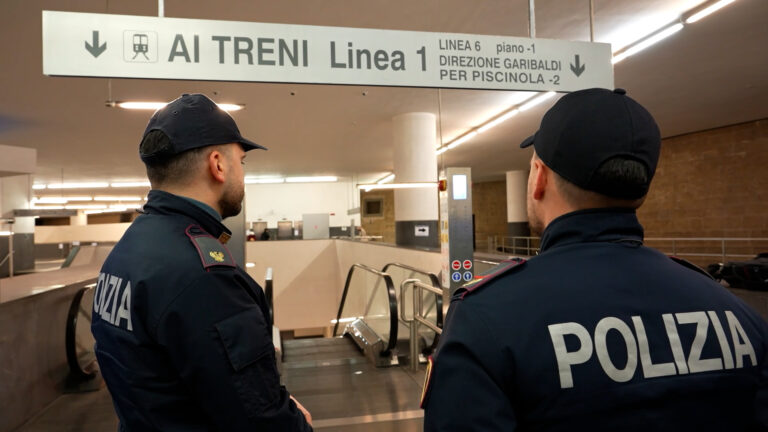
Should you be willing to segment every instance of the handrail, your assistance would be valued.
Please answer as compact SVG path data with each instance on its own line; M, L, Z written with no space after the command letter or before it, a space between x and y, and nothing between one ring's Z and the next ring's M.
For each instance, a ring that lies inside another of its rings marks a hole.
M734 257L741 258L754 256L753 254L735 253L728 253L727 248L728 243L733 248L733 243L738 242L746 243L763 242L768 242L768 238L764 237L651 237L645 237L644 242L647 247L649 243L660 242L671 242L671 250L666 248L649 246L668 254L683 256L698 257L706 257L719 258L725 262L728 257ZM531 246L533 241L540 241L540 237L510 236L500 236L500 245L497 236L493 236L493 246L489 243L489 249L493 248L494 252L498 247L503 252L507 252L516 253L518 250L523 251L528 255L533 255L538 253L538 247ZM681 252L678 248L681 243L688 243L687 247L696 242L720 242L720 248L716 253L714 248L710 248L712 252ZM524 246L518 246L518 240L526 241ZM506 243L511 239L511 245Z
M384 279L386 285L389 302L390 328L389 339L387 347L379 354L384 355L388 355L395 347L397 340L398 321L397 310L397 299L393 282L391 276L385 273L368 266L357 263L351 266L347 276L344 289L335 322L333 333L334 337L337 333L339 324L347 296L354 269L358 268L374 274Z
M270 266L266 271L265 278L265 284L264 291L267 303L269 313L268 322L269 326L274 326L274 316L273 293L273 270Z
M79 381L86 381L92 379L97 375L95 371L88 372L83 369L80 365L77 354L77 348L76 333L78 317L81 303L83 297L86 292L93 289L93 286L86 286L78 291L73 298L67 315L65 345L67 361L71 373L74 378Z
M410 271L428 276L433 287L437 289L441 289L441 284L437 276L433 273L429 272L404 264L395 262L396 263L388 263L383 267L382 272L386 272L389 267L392 266L402 268ZM436 295L435 299L436 315L436 323L438 327L442 328L444 319L443 314L443 299L442 295ZM439 341L439 334L436 334L430 349L434 351ZM402 290L401 292L401 300L402 298ZM403 309L401 306L401 314ZM407 321L404 318L403 321Z
M408 279L403 281L400 286L401 294L401 301L409 284L413 286L412 320L408 321L410 328L410 339L409 343L410 351L410 365L412 370L417 371L419 362L418 353L418 326L421 324L426 326L435 332L437 339L442 333L442 328L432 323L423 316L423 309L422 296L420 290L426 290L440 296L443 296L443 289L426 284L417 279Z

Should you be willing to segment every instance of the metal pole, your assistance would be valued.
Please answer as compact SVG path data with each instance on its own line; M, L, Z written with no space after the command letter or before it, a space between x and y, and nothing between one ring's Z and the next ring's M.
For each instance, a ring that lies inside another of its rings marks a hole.
M417 371L419 366L418 345L418 328L419 322L415 317L421 315L421 303L419 294L420 292L416 284L413 284L412 292L413 290L413 320L410 324L410 366L412 371Z
M594 43L594 0L589 0L590 25L590 41Z
M535 38L535 0L529 0L529 37L531 38Z
M164 0L158 0L158 17L164 17Z
M13 232L11 231L9 235L9 241L8 239L9 249L9 278L12 278L14 274L14 264L13 257L14 253L13 248Z
M725 239L722 239L721 242L722 260L723 263L725 263L726 253L725 243Z

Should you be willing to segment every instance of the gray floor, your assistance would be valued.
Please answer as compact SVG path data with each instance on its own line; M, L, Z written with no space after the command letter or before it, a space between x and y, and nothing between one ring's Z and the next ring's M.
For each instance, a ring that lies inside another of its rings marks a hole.
M374 368L362 355L350 339L315 339L284 341L283 381L288 389L313 415L315 430L322 432L331 431L355 432L360 431L421 431L423 414L419 407L423 372L410 374L404 367Z
M306 339L301 340L284 341L283 381L289 390L313 415L314 429L319 432L359 432L422 431L423 412L418 408L424 370L413 373L404 367L374 368L356 348L353 342L347 339ZM117 421L108 391L102 386L99 391L64 395L50 405L46 409L15 432L113 432L117 430Z

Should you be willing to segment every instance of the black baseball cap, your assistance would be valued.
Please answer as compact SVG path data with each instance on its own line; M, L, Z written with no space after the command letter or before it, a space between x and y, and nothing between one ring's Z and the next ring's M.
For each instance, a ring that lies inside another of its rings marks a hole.
M594 88L570 93L562 97L544 116L538 131L520 144L521 149L533 145L537 156L552 170L568 181L584 189L594 191L614 198L631 199L642 198L647 192L658 162L661 144L659 128L650 113L638 103L627 95L624 89L613 90ZM626 187L610 183L594 175L603 163L615 157L623 157L635 160L643 164L648 175L646 184Z
M146 163L155 161L193 149L213 145L232 143L240 143L245 151L267 148L244 138L241 134L233 118L225 111L220 108L210 99L202 94L184 94L155 112L149 121L142 138L152 131L157 130L161 131L167 135L171 145L150 154L140 153L141 160Z

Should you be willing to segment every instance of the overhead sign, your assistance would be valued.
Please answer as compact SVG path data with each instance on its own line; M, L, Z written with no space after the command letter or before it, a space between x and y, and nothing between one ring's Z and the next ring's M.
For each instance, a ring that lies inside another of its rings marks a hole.
M495 36L294 25L43 11L43 74L65 76L333 84L539 91L567 92L592 87L613 88L613 71L610 44Z

